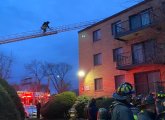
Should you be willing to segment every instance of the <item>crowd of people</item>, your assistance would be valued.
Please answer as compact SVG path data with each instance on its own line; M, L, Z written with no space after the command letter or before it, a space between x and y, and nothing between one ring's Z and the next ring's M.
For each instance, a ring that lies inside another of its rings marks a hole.
M149 93L151 94L145 95L147 96L139 95L135 96L135 92L131 84L127 82L121 84L113 95L114 101L110 107L109 105L109 109L101 108L98 109L96 106L96 99L94 98L90 101L87 107L87 119L90 120L165 120L165 93L162 91L160 91L155 94Z

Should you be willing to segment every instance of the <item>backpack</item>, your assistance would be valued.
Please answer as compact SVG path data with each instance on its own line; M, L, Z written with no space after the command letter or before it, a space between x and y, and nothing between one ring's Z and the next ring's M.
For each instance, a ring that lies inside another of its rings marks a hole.
M131 110L133 114L134 120L138 120L137 117L138 119L137 115L138 117L138 113L141 111L136 107L130 107L130 111ZM115 106L120 105L124 105L125 107L125 104L120 102L114 102L110 107L109 114L112 114L112 112L115 107Z
M124 104L120 102L115 101L111 103L113 104L109 106L109 110L107 114L108 116L108 120L111 120L112 112L115 107L115 106L120 105L124 105Z

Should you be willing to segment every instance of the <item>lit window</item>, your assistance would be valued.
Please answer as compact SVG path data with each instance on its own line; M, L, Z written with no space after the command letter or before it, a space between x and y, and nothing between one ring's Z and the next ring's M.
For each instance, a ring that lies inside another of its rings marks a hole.
M98 90L102 90L103 88L103 82L102 78L98 78L94 80L95 86L95 90L97 91Z
M102 63L102 54L100 52L99 54L95 54L94 57L94 65L101 65Z
M101 38L101 30L100 29L93 32L93 40L94 42L100 40Z
M80 36L83 38L87 37L83 34L83 35Z

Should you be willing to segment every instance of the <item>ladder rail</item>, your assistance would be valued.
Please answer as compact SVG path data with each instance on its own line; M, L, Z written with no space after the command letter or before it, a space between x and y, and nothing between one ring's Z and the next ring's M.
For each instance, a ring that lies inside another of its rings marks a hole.
M83 29L92 25L96 23L97 23L96 19L95 21L90 21L82 22L75 24L61 26L55 27L53 29L53 27L49 29L48 27L47 32L43 33L43 31L41 30L36 30L25 32L20 33L16 34L14 34L6 36L2 36L2 38L0 35L0 44L4 44L14 42L25 40L35 38L46 36L61 33L59 32L63 32L79 29Z

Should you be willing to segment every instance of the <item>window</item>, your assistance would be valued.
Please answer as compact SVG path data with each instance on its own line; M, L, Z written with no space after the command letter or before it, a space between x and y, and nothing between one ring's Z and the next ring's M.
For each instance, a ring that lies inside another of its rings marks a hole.
M140 28L144 26L150 25L152 21L151 17L151 13L152 9L150 9L152 8L148 9L139 13L139 14L134 15L130 16L129 20L130 22L130 29L133 30Z
M99 54L95 54L94 57L94 65L101 65L102 63L102 54L100 52Z
M114 23L113 22L111 26L112 30L112 35L118 34L118 33L122 32L121 20L118 21Z
M117 89L118 88L120 84L125 82L125 76L123 75L117 75L119 76L115 76L115 89Z
M93 32L93 40L94 42L100 40L101 38L101 30L99 29Z
M165 2L162 2L162 10L165 15Z
M160 72L158 71L150 71L152 72L148 72L136 73L134 76L135 80L135 84L136 94L144 94L146 95L151 92L155 92L157 90L155 82L158 81L160 81Z
M150 62L154 60L155 58L154 59L155 55L155 40L149 40L141 43L135 44L132 46L132 54L133 58L131 59L133 59L133 63L136 64L146 62Z
M144 53L143 44L141 43L139 44L137 44L133 45L133 63L136 64L143 63L144 61Z
M102 90L103 88L103 82L102 78L98 78L94 80L95 86L95 91Z
M113 49L113 61L115 61L119 60L121 55L122 55L123 51L123 48L115 48L117 49Z

